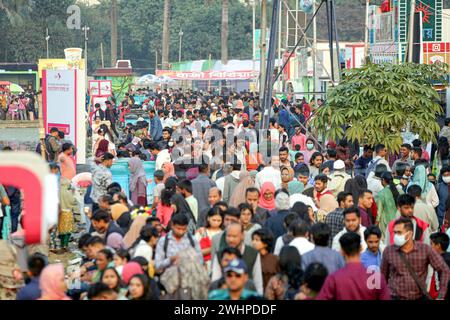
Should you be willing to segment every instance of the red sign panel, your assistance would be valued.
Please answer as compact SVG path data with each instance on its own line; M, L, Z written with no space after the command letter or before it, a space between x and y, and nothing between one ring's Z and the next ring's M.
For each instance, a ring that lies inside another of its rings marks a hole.
M60 124L52 123L48 123L48 131L50 131L51 128L56 128L60 131L61 131L66 135L70 135L70 125L66 124ZM49 134L51 132L46 132Z

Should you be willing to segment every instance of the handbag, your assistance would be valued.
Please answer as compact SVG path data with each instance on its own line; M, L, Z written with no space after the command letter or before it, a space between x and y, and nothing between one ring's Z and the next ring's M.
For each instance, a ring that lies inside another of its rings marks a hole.
M407 258L406 258L404 254L400 249L399 254L401 259L404 263L408 270L408 271L413 278L415 282L419 288L422 293L425 300L434 300L423 286L418 277Z
M170 293L167 293L163 296L162 296L161 300L176 300L174 301L183 300L192 300L192 292L191 288L183 288L182 285L182 279L181 270L178 266L176 269L178 280L178 285L174 292Z
M11 208L10 206L6 206L2 208L4 208L4 212L3 223L1 232L2 238L6 240L9 239L10 239L11 230L12 226L11 215Z

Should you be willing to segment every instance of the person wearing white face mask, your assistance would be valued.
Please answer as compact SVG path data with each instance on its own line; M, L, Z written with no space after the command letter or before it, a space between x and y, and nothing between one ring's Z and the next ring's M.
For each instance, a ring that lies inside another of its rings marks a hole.
M450 277L450 270L443 258L428 245L414 240L414 226L412 220L405 217L403 217L395 221L393 228L394 236L394 246L390 246L385 249L382 257L381 272L387 280L392 296L393 300L425 300L431 298L427 291L427 287L426 282L429 264L438 272L440 282L440 287L438 299L444 299L447 293L447 288Z
M304 161L305 163L309 163L310 161L310 159L315 152L317 152L314 141L312 138L307 138L306 143L306 150L302 152L304 156Z
M410 219L413 225L414 233L413 239L420 243L430 244L430 238L429 240L430 231L428 223L414 216L414 212L415 198L408 194L401 194L397 199L397 209L401 216L401 218L405 218ZM393 245L394 243L394 234L395 236L394 228L397 218L389 222L385 235L385 242L386 246Z

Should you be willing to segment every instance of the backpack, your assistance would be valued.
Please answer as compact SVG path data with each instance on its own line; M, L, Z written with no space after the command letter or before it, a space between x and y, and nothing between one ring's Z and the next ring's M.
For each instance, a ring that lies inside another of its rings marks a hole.
M368 165L367 169L366 170L365 178L367 179L370 173L370 172L375 171L375 169L378 163L382 158L380 158L375 161L372 160Z
M52 150L51 146L49 142L49 137L50 139L51 135L46 135L44 142L46 151L45 156L46 161L49 161L53 159L54 158L54 154L52 151ZM36 147L35 152L39 154L40 155L42 154L41 143L39 142Z

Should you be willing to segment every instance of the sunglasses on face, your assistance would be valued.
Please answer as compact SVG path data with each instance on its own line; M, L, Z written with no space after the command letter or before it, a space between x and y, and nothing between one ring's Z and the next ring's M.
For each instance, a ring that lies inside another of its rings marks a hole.
M238 278L238 279L242 277L242 274L232 273L227 273L226 276L228 278Z

